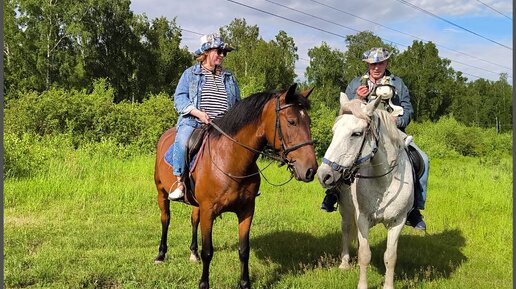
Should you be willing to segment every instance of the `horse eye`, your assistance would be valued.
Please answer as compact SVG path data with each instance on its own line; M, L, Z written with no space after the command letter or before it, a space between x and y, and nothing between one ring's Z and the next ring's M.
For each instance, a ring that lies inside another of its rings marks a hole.
M350 136L356 137L360 137L364 134L361 132L355 132Z
M295 125L295 120L291 119L289 119L287 120L290 125Z

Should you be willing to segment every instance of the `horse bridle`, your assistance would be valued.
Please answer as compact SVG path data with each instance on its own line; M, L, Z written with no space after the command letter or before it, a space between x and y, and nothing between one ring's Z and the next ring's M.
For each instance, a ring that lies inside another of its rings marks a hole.
M235 139L231 136L226 133L217 125L213 122L208 123L212 126L223 135L232 141L241 146L255 153L260 154L271 159L275 160L280 162L280 166L286 164L292 175L292 170L291 170L293 162L287 159L289 153L298 149L306 145L314 145L312 140L302 142L298 144L288 147L284 140L284 137L281 129L280 120L280 111L294 105L295 104L286 104L282 106L280 104L280 94L276 93L275 125L273 147L275 147L276 136L277 134L281 144L281 154L274 154L266 152L263 150L257 150L247 145L242 143ZM245 178L253 176L261 172L261 171L249 175L241 176L236 176L230 175L224 172L219 168L223 173L231 177L236 178Z
M280 157L280 163L284 164L288 164L290 166L292 162L288 160L287 155L291 152L296 150L306 145L313 145L313 141L311 139L292 146L288 147L284 140L284 137L281 128L279 115L281 110L285 109L294 105L293 103L280 106L280 101L279 99L280 95L278 92L276 95L276 117L275 126L274 139L273 148L275 143L276 137L276 130L278 133L278 137L281 143L282 153L279 157Z
M355 178L364 178L369 179L382 177L392 172L397 165L397 163L393 164L387 172L380 175L371 176L363 175L357 173L361 165L368 160L372 160L378 150L379 134L380 122L378 118L378 123L376 127L376 130L372 130L371 124L369 124L364 134L360 149L352 165L348 167L343 166L335 162L329 160L323 157L322 162L330 166L332 170L336 171L342 174L343 178L342 181L349 185L354 182ZM370 133L371 133L374 140L374 146L369 154L361 157L367 138Z

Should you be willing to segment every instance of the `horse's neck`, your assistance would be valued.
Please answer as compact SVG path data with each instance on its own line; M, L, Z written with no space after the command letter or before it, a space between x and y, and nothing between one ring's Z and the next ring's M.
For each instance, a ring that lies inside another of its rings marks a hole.
M394 166L395 166L398 161L399 155L399 145L397 145L395 140L392 140L384 126L383 125L379 128L377 137L379 138L377 142L374 139L370 140L371 147L377 145L378 149L374 157L370 160L371 168L370 168L376 175L384 173Z

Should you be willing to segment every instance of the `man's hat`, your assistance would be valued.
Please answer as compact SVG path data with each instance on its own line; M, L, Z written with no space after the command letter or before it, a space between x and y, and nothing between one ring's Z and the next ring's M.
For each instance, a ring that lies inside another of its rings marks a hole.
M213 33L211 34L205 35L200 38L201 44L201 45L194 53L195 57L199 56L210 49L216 48L218 49L222 49L228 52L234 50L234 48L229 45L230 44L224 42L220 37L221 36L217 33Z
M376 63L378 63L388 59L391 55L391 52L384 48L373 48L363 53L362 60L366 62L371 64Z

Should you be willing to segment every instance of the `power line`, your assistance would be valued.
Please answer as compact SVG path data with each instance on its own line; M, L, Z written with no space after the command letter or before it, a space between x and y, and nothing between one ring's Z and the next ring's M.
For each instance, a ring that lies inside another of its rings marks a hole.
M232 0L226 0L226 1L243 6L250 9L254 10L288 21L301 25L323 32L339 37L346 39L346 36L336 33L323 29L295 20L290 19L286 17L270 12L248 5ZM351 30L356 32L360 32L359 30L341 25L310 14L301 11L279 4L277 4L286 8L292 9L300 13L314 17ZM482 70L492 73L496 74L500 74L499 72L495 72L491 71L464 63L454 60L450 59L450 60L463 65ZM200 35L204 34L184 29L182 30ZM464 74L468 74L475 77L481 78L481 77L460 71ZM402 46L407 47L406 45L390 41ZM272 3L275 2L265 0ZM386 39L382 38L384 40L391 41Z
M475 32L464 27L454 23L431 12L404 0L395 0L401 3L423 12L434 17L439 19L449 24L466 31L477 36L496 44L506 48L512 51L513 49L510 47L498 42L484 36Z
M265 0L265 1L282 7L302 14L307 15L320 20L339 26L355 31L360 32L359 30L345 26L335 22L304 12L276 2L269 0ZM501 72L496 72L485 69L470 65L465 63L450 59L451 60L457 63L461 63L463 65L482 70L495 74L499 75ZM355 15L349 13L330 6L324 4L317 1L312 1L328 7L350 15L355 16ZM382 39L401 46L407 47L409 46L399 43L384 38L380 38ZM253 9L260 10L255 8L246 5L246 7ZM467 54L454 50L450 49L450 50L467 55ZM425 40L418 38L420 37L409 35L418 39ZM491 64L495 64L488 61L485 61ZM379 25L384 26L378 23L372 22ZM479 59L477 57L471 56L471 57ZM370 21L366 19L360 18L367 21ZM231 1L231 2L238 3L238 2ZM287 18L282 18L285 19ZM402 33L404 32L399 32ZM509 69L511 68L506 68Z
M314 26L310 25L294 20L275 14L261 9L244 4L236 1L230 0L226 0L226 1L246 7L267 14L286 20L297 24L301 25L330 34L338 37L345 38L345 36L343 35L328 31Z
M326 7L337 11L342 13L374 24L383 27L387 29L404 35L409 36L422 41L429 42L430 41L408 33L392 28L386 26L382 24L356 15L340 9L315 0L309 0ZM511 68L485 60L473 55L463 52L435 43L439 47L473 58L505 69L511 70ZM270 2L272 1L264 0Z
M492 7L485 3L479 0L476 1L482 4L492 10L505 17L512 21L512 18L511 18L507 16L501 12Z

